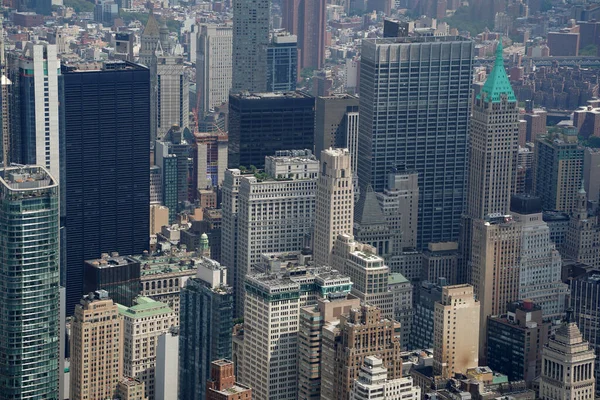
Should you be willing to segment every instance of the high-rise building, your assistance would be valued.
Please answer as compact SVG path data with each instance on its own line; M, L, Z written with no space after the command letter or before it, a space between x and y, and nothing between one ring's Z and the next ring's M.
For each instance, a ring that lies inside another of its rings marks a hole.
M570 214L568 225L561 249L561 254L566 258L595 267L600 267L600 227L598 223L598 216L590 215L587 208L587 194L582 186L577 194L576 203L573 210Z
M425 281L421 282L416 294L414 309L414 315L411 328L410 345L411 349L428 349L433 348L434 319L435 315L435 304L441 301L442 295L442 287L446 285L446 280L441 278L435 283Z
M457 373L466 373L468 369L477 367L479 363L480 304L474 297L473 287L469 285L443 286L441 301L435 303L434 336L434 373L445 378L451 378Z
M189 122L190 118L189 111L189 81L186 72L187 68L184 63L184 57L171 54L165 51L156 58L156 115L157 137L162 138L175 124L182 129L189 128Z
M320 171L317 183L314 235L314 254L315 264L318 266L331 264L331 257L336 238L341 234L351 234L353 229L354 205L353 178L351 166L351 158L348 149L335 149L329 148L321 152L320 159Z
M228 275L228 285L237 289L237 284L235 280L237 268L238 221L238 205L240 183L244 175L240 169L229 169L225 171L222 189L222 198L221 249L220 261L230 272Z
M422 260L422 274L421 279L430 282L438 282L439 278L444 278L448 284L453 285L458 283L457 278L459 253L458 250L458 243L454 242L443 242L441 243L429 243L427 250L423 251Z
M319 158L322 151L331 148L348 148L351 157L352 173L355 179L357 175L357 158L358 122L359 118L358 111L358 97L347 94L336 94L336 95L316 98L315 125L314 143L315 149L315 153Z
M549 323L542 321L542 309L530 300L509 304L506 315L490 317L488 321L487 340L487 353L488 365L491 369L507 376L510 382L525 380L530 385L541 373L541 357L542 349L548 340Z
M534 169L534 193L542 199L542 205L545 210L555 210L570 213L576 205L576 197L583 177L584 149L578 143L576 128L566 128L562 134L539 136L535 144Z
M0 116L1 120L0 133L0 155L2 164L9 165L13 157L13 144L14 136L13 123L14 119L18 117L13 111L13 107L12 92L16 89L12 82L4 73L5 65L1 65L5 62L1 60L0 68L2 68L2 74L0 82ZM3 51L2 47L0 51Z
M595 364L595 373L596 381L599 382L600 374L600 331L598 327L600 323L600 315L598 311L600 308L600 270L596 269L592 269L576 277L570 281L571 296L570 297L570 305L573 310L573 320L579 328L583 336L584 340L588 341L594 350L596 355ZM600 389L596 387L597 393Z
M233 36L232 55L233 59L232 84L232 93L239 93L243 91L258 92L264 92L266 88L267 64L266 52L269 41L270 13L270 2L266 0L255 1L251 0L241 0L233 3Z
M53 175L57 182L62 178L60 167L59 120L59 101L58 82L61 66L57 56L56 45L28 42L19 61L19 69L18 88L13 89L19 92L19 110L12 110L20 115L20 142L20 158L14 161L19 163L44 166Z
M308 245L313 229L315 214L315 201L319 163L310 151L289 151L277 156L266 157L267 167L263 175L246 175L241 178L238 197L237 232L237 256L234 279L236 294L236 315L241 316L244 312L244 278L254 264L260 260L261 254L266 253L303 250ZM239 170L232 173L240 174Z
M116 395L117 385L122 376L123 357L123 333L122 320L119 316L117 305L108 296L108 292L100 290L85 296L76 308L71 324L70 379L70 399L77 400L84 400L112 398Z
M197 102L198 120L201 120L210 110L227 102L232 85L232 26L222 25L202 24L198 36L198 43L196 63L196 87L198 100Z
M0 399L59 399L59 360L62 355L59 345L60 332L59 255L59 184L46 168L37 166L0 169L0 300L2 307L0 318Z
M561 257L550 237L550 231L547 223L543 221L540 199L536 197L524 195L513 195L511 202L511 212L515 221L521 225L521 246L519 258L519 289L518 298L530 300L541 307L544 320L557 320L563 317L569 292L568 285L564 284L561 279L562 261Z
M158 337L156 348L156 359L154 395L156 400L178 400L179 370L179 332L178 328L174 328Z
M314 120L315 98L302 92L290 92L288 93L256 93L232 94L229 98L229 135L228 162L229 168L237 168L241 166L248 168L252 165L258 168L263 168L265 157L272 155L277 151L295 149L313 149L314 133Z
M149 128L151 131L149 136L150 140L156 140L156 123L157 119L156 112L156 53L159 48L160 38L160 27L156 18L152 12L150 12L147 23L140 37L139 63L147 67L150 72L149 78L150 82L149 101L151 105L149 112L150 120Z
M465 190L467 153L468 121L471 108L470 94L473 59L473 41L459 37L409 37L389 39L365 39L362 44L360 78L360 115L358 149L358 178L362 190L370 183L376 192L383 191L388 174L393 167L418 173L419 201L419 228L416 247L423 250L429 242L458 241L460 229L460 218L466 196Z
M233 289L227 285L227 269L215 261L204 257L199 263L197 276L187 280L186 284L181 291L181 302L179 342L179 400L197 400L206 398L206 383L210 376L210 364L213 360L226 358L231 360L232 354L231 334L233 326Z
M246 276L246 312L244 316L244 334L243 345L246 349L242 358L238 357L238 381L253 386L253 397L260 399L285 399L296 398L298 391L298 359L299 355L298 340L301 308L317 304L319 298L333 301L347 297L352 285L350 278L329 267L310 267L306 262L310 257L300 252L287 252L263 254L261 262L257 264L255 272Z
M155 375L158 337L167 333L175 324L175 313L165 304L146 297L137 297L133 306L129 307L117 304L120 316L123 321L123 375L143 381L145 388L145 396L149 400L155 400Z
M364 360L364 365L360 368L359 377L354 382L352 390L350 394L350 400L398 400L402 399L417 400L421 399L421 388L413 386L412 377L404 377L387 380L387 370L383 365L383 361L375 356L367 356Z
M354 380L358 378L360 368L365 357L375 355L383 360L383 365L387 368L390 379L402 378L402 366L400 336L400 324L390 320L382 318L380 310L373 306L363 305L359 308L353 309L347 314L341 316L339 324L327 325L323 330L323 335L321 353L321 399L326 400L345 399L349 398Z
M403 350L409 349L410 338L412 329L413 311L413 286L409 280L404 277L401 273L390 273L388 279L388 290L392 293L393 313L393 319L401 323L401 345Z
M115 253L111 255L104 253L100 259L90 260L86 260L84 264L84 275L83 292L88 293L103 290L107 291L111 299L116 303L129 307L134 306L134 299L140 294L140 283L141 269L139 260L126 256L121 256Z
M582 400L594 398L596 382L594 372L594 365L595 355L588 342L584 340L575 322L568 320L565 324L559 328L542 351L542 366L539 395L542 400L560 399L571 400Z
M177 213L184 208L185 204L190 198L189 188L190 184L190 170L191 165L190 158L192 147L190 141L192 137L190 130L186 128L181 128L177 126L172 126L161 139L155 142L155 148L154 152L155 164L159 166L163 172L163 204L169 208L169 223L174 223Z
M326 20L326 0L284 0L282 6L282 27L291 33L298 36L298 47L300 51L300 69L310 68L315 69L319 69L323 67L325 60Z
M476 295L481 304L481 346L480 357L485 361L487 319L493 315L502 315L506 313L508 305L520 299L530 299L541 307L544 319L553 319L560 318L564 312L568 287L561 282L561 269L562 263L560 255L551 241L549 228L542 218L540 198L523 195L514 195L511 202L511 215L491 214L484 220L477 220L473 226L472 257L472 280Z
M497 46L495 63L491 73L476 98L473 107L473 115L470 121L470 130L468 176L466 199L466 207L461 226L461 240L464 271L459 274L459 281L470 282L470 275L467 267L471 249L472 234L474 220L485 218L488 214L495 213L507 214L510 206L510 196L515 192L518 154L519 112L516 98L505 70L501 40Z
M266 90L269 92L283 92L296 90L298 67L298 60L297 37L286 32L276 32L271 34L271 39L267 49L267 86Z
M583 178L586 192L588 196L588 201L597 206L600 202L600 149L594 148L585 148L584 155Z
M212 361L211 366L210 378L207 383L206 400L252 400L252 389L247 386L241 384L235 381L234 368L233 362L223 359Z
M147 68L127 62L115 61L102 64L88 63L63 66L60 85L61 93L61 114L63 118L64 152L61 156L64 167L64 194L66 241L64 245L68 247L66 258L66 300L67 314L71 315L82 294L83 284L83 262L104 253L115 251L121 254L141 254L149 248L149 169L148 146L150 142L150 76ZM92 163L90 159L103 161Z
M321 388L321 369L327 367L322 365L322 360L321 349L323 337L323 330L326 325L338 323L341 316L349 313L351 309L360 307L360 299L351 295L339 298L319 299L317 305L304 307L300 309L300 316L298 342L298 357L299 391L298 396L299 400L312 400L320 398Z

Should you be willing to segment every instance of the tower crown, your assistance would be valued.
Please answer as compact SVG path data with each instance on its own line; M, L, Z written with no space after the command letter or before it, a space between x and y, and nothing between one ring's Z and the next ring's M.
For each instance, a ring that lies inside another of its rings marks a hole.
M517 100L504 67L503 51L502 40L500 40L496 50L496 56L494 66L481 91L477 98L489 102L493 102L500 103L503 95L506 95L508 102L516 102Z

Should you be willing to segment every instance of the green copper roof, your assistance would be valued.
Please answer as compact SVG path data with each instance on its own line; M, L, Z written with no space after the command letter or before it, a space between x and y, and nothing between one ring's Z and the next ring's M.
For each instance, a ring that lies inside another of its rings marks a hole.
M500 40L496 50L496 57L494 66L481 91L481 92L476 98L481 99L484 93L486 96L486 101L497 102L501 102L501 95L506 95L509 102L516 102L517 100L515 96L508 77L506 73L504 65L502 41Z
M117 303L118 310L120 314L134 319L146 317L162 315L173 312L169 306L161 302L159 302L147 297L139 296L134 300L137 304L131 307L127 307Z

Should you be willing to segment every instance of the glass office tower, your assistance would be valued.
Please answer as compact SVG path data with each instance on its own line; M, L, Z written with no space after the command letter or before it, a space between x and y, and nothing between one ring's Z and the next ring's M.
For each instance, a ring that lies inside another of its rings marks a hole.
M366 188L369 182L377 193L383 191L387 175L393 168L417 172L419 177L418 184L420 191L417 247L422 250L430 242L457 241L460 233L460 221L465 195L468 131L473 60L473 41L460 37L408 37L402 38L367 39L363 41L361 58L359 110L360 114L358 148L358 175L361 188Z
M59 268L59 189L56 181L45 168L37 166L5 168L0 171L0 399L59 399L59 343L60 321Z

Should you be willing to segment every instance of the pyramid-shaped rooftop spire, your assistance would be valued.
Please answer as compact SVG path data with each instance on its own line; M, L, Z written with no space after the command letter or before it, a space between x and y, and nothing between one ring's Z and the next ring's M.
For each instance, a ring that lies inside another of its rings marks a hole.
M481 93L477 96L480 100L485 93L485 101L492 102L500 102L503 94L507 96L507 100L511 102L516 102L517 100L504 67L502 40L500 38L496 51L496 56L494 66L481 91Z
M151 13L150 11L148 20L146 25L143 31L142 35L149 36L159 36L160 32L158 21L157 21L155 16L154 15L152 11Z

